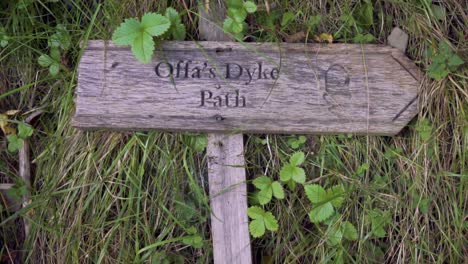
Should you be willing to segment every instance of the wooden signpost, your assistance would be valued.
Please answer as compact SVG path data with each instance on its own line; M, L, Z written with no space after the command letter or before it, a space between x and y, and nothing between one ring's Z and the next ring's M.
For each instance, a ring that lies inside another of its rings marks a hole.
M208 147L210 196L212 211L212 230L215 263L251 263L250 241L248 231L247 206L242 133L293 133L297 134L352 133L366 135L395 135L417 114L418 92L420 74L416 66L397 49L378 45L336 44L329 45L309 44L266 43L262 44L208 41L165 42L148 65L141 64L134 57L129 48L119 47L105 41L89 41L80 62L75 115L72 125L83 129L191 131L214 133L209 135ZM201 25L200 33L206 40L224 40L222 34L210 38L210 31Z

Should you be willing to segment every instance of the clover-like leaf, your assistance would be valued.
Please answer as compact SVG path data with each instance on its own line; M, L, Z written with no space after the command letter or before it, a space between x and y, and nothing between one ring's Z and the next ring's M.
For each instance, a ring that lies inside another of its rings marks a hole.
M29 137L33 134L33 130L35 130L29 125L24 123L20 123L18 126L18 137L24 139L28 138Z
M266 212L260 207L253 206L248 208L247 213L252 220L249 225L249 231L253 237L260 237L265 233L265 229L272 231L277 231L278 227L278 223L275 217L271 212Z
M262 177L257 177L253 182L256 188L260 189L260 190L257 194L257 198L260 204L264 205L271 201L272 197L273 196L278 199L283 199L284 197L284 192L282 187L280 183L276 181L272 181L271 179L265 176L260 176Z
M300 152L297 152L292 155L290 159L290 163L283 166L280 172L280 177L281 181L288 182L286 181L292 180L296 182L301 184L305 183L305 171L301 168L297 166L301 164L302 164L304 160L304 153Z
M19 150L23 145L24 144L23 139L19 138L17 135L13 134L7 136L8 146L8 151L13 153Z

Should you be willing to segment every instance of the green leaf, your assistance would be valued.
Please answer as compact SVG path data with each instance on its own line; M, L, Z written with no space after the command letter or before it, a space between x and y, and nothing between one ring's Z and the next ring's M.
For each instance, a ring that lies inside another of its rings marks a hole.
M270 212L266 212L264 216L264 222L266 229L270 230L271 231L277 231L279 226L278 227L278 223L274 215Z
M265 176L263 176L255 178L253 182L254 186L261 190L267 188L271 186L272 181L269 177Z
M179 13L174 8L170 7L168 7L165 12L165 17L170 20L171 25L181 24L181 19Z
M327 236L329 244L333 246L337 245L342 242L343 235L342 230L341 232L340 228L335 227L331 227L327 234Z
M311 16L307 24L310 29L311 27L311 29L315 27L320 24L320 22L322 18L320 15L315 15L317 16Z
M344 195L345 191L341 185L336 185L327 190L327 198L332 204L335 208L337 208L341 206L344 200Z
M285 181L294 180L295 182L303 184L305 181L305 171L301 168L294 166L290 164L286 164L281 170L280 173L280 177L281 181Z
M60 47L64 50L66 50L70 47L71 43L71 38L65 26L59 23L56 27L56 33L55 33L49 37L48 42L49 47L53 47L57 48Z
M18 126L18 137L24 139L28 138L29 137L33 134L33 130L35 130L29 125L24 123L20 123Z
M371 217L371 222L372 232L375 236L381 238L386 237L386 233L385 229L386 225L390 223L391 219L389 218L388 214L378 209L373 209L369 214L370 219Z
M446 10L444 6L432 4L431 7L433 13L435 18L439 20L443 20L446 16Z
M131 48L133 53L138 60L143 63L146 64L150 62L153 54L154 48L154 43L152 38L150 34L149 34L145 32L142 33L137 36L132 44Z
M13 134L7 136L8 146L8 151L12 153L13 153L19 150L23 145L23 139L19 138L17 135Z
M282 186L278 181L274 181L271 185L272 190L273 194L274 197L278 199L284 199L285 196L283 187Z
M195 248L202 248L203 246L203 238L199 235L194 235L192 236L188 236L183 238L182 242L185 244L189 245Z
M58 63L54 62L51 66L50 64L49 70L49 74L50 72L51 76L54 76L58 74L60 69L60 65Z
M230 8L241 9L243 6L243 0L228 0L227 3L228 8Z
M263 236L265 232L265 225L263 219L254 219L256 220L252 220L249 225L249 230L251 235L256 238Z
M304 161L305 160L305 156L303 152L295 152L290 158L290 164L297 166L301 165Z
M233 8L229 8L228 11L228 16L232 18L235 21L241 23L245 20L247 16L247 12L242 8L241 9Z
M195 138L194 146L194 150L199 153L203 152L206 149L207 143L208 140L206 135L196 135Z
M49 55L43 54L38 58L38 61L39 65L43 67L47 67L51 65L54 61Z
M451 67L455 67L455 68L463 64L465 62L457 55L455 54L451 56L448 62L448 66Z
M263 217L265 213L263 209L257 206L252 206L248 208L247 211L248 216L253 219L263 219Z
M295 14L291 12L288 12L284 13L282 18L281 25L283 27L287 26L287 25L295 19Z
M312 185L308 185L304 186L305 191L306 195L311 202L314 203L321 203L327 200L327 193L323 187L319 185L315 184Z
M263 205L264 205L270 202L272 198L272 194L273 194L271 186L264 189L263 189L257 193L257 197L260 204Z
M172 29L172 35L174 40L184 40L186 36L186 30L185 25L179 23L179 24L174 25L174 27Z
M234 20L232 18L228 17L224 20L223 25L223 30L226 32L232 32L232 25L234 22Z
M60 52L58 48L51 48L50 52L50 56L55 62L59 63L60 61Z
M329 202L322 204L317 206L310 211L309 216L310 220L314 223L317 223L325 220L332 215L333 215L334 209L331 203Z
M293 171L292 178L295 182L302 184L304 184L306 179L305 171L301 168L297 167L295 167Z
M243 6L245 10L249 13L252 13L256 12L257 8L257 6L254 2L250 1L245 1L247 2L244 2Z
M348 240L354 241L358 239L358 233L354 225L351 223L347 221L346 221L342 223L341 227L344 238Z
M124 20L120 25L114 32L112 36L112 41L117 45L132 45L136 37L142 33L141 29L140 24L135 18L131 18Z
M141 22L141 26L144 30L145 32L151 36L160 36L164 34L169 28L171 25L171 23L168 18L165 17L159 14L153 13L149 12L151 13L146 13L142 18Z

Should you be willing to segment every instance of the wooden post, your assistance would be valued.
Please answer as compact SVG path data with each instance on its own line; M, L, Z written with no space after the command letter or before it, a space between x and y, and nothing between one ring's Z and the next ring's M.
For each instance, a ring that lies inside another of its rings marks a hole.
M244 165L244 143L242 134L208 134L208 144L207 148L208 162L209 190L211 208L212 212L211 217L211 228L213 247L214 263L232 263L247 264L252 263L249 232L248 228L246 175ZM222 30L222 23L225 10L217 1L211 1L212 3L209 10L205 10L205 7L201 6L199 8L200 17L199 22L199 30L201 39L212 41L221 41L230 39Z

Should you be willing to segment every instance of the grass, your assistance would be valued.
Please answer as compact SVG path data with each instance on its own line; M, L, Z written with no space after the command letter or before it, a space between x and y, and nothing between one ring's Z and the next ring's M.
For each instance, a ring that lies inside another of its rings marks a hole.
M24 120L30 112L44 111L33 123L35 131L30 141L34 183L31 204L14 215L2 208L0 224L2 262L17 259L37 263L97 263L162 262L210 263L212 258L205 154L193 143L196 137L190 134L125 132L121 133L79 131L71 127L70 122L74 107L73 94L76 83L76 68L81 51L79 43L88 39L110 39L112 32L124 18L138 16L147 11L159 11L171 5L181 12L188 32L188 39L197 39L197 12L196 1L34 1L22 10L14 0L0 2L0 21L10 38L8 46L0 51L0 113L13 109L22 110L15 119ZM331 246L326 242L327 230L325 225L312 224L306 216L312 206L301 189L286 192L286 199L275 201L266 206L279 220L279 230L251 241L257 263L322 263L336 261L337 255L342 254L346 263L462 263L467 261L467 145L468 141L466 67L460 67L457 71L438 81L426 77L421 88L419 115L396 137L356 136L309 136L300 150L306 153L305 168L308 182L328 186L343 183L350 192L340 211L342 219L352 222L358 229L359 240ZM431 61L424 55L427 47L436 47L439 41L448 40L463 59L467 59L467 14L460 1L452 0L440 2L446 13L438 18L430 1L382 1L373 1L372 24L360 27L376 38L374 42L384 44L392 28L398 25L411 36L406 54L424 71ZM322 0L318 1L268 0L273 17L288 12L299 13L292 24L271 28L258 22L265 20L264 11L249 19L249 41L283 41L298 32L305 32L309 39L320 33L349 32L335 41L350 41L357 34L356 27L346 27L340 17L347 13L358 18L364 1ZM287 142L289 135L247 135L245 149L249 181L258 175L266 175L278 180L281 167L294 151ZM64 24L72 37L72 48L62 54L62 70L57 77L49 77L47 69L38 66L37 57L47 52L47 37L54 33L56 23ZM0 136L0 176L16 179L18 172L18 156L6 151L6 137ZM390 221L385 226L386 235L377 238L373 233L371 214L378 210L386 212ZM23 244L23 235L18 231L19 215L31 222L30 234ZM311 15L322 15L322 22L309 33L305 25ZM201 247L190 245L190 240L195 234L204 238ZM258 9L266 10L262 0ZM249 185L249 193L253 195L254 188Z

